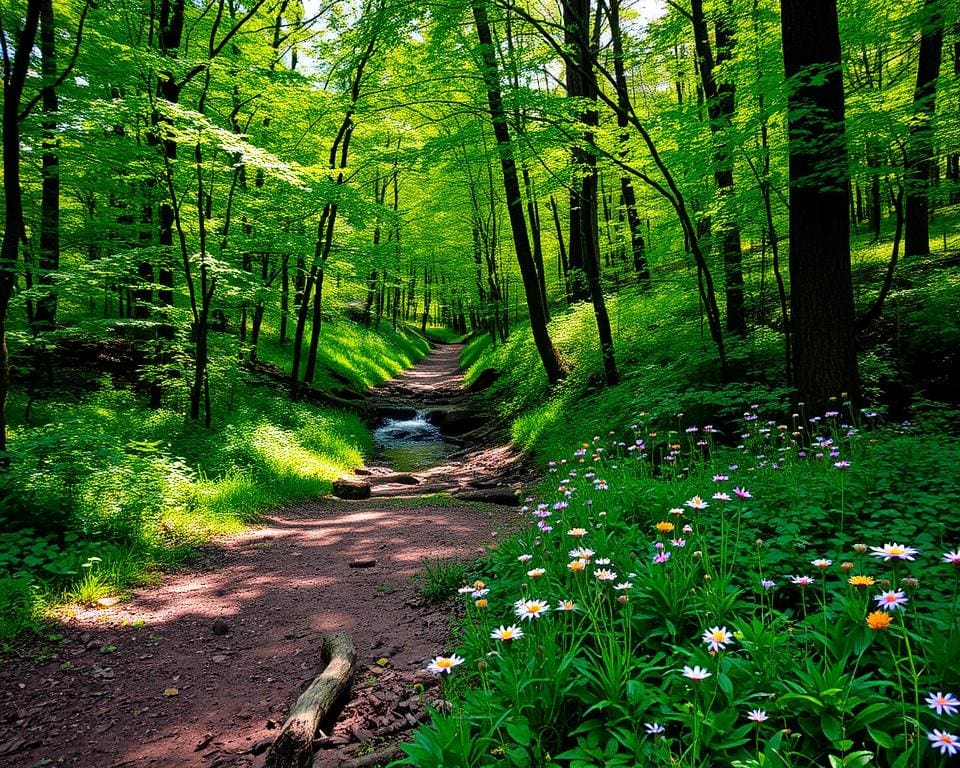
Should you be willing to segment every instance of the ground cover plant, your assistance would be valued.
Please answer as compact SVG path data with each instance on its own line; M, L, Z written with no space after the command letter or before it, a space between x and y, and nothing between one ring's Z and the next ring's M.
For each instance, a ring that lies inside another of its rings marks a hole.
M677 416L673 426L638 422L627 430L590 437L571 454L549 463L550 482L523 507L530 521L526 529L501 541L461 591L468 610L455 654L435 658L429 669L441 677L451 704L405 746L407 765L734 766L927 766L960 751L958 731L960 634L957 601L960 570L955 503L960 487L951 467L960 456L957 439L941 434L935 444L906 426L875 426L876 413L853 413L838 401L836 409L820 415L794 413L788 420L767 419L757 403L744 408L734 435Z
M92 605L156 578L160 569L182 561L215 536L236 532L270 508L326 494L334 478L362 464L373 448L368 428L356 414L292 401L271 382L238 368L236 342L217 338L213 370L216 418L210 430L197 430L179 413L177 378L171 379L167 407L148 410L137 386L120 386L98 371L73 370L57 387L14 397L8 457L11 462L0 478L0 644L6 644L27 628L40 628L46 610L66 601ZM321 359L320 378L345 382L359 391L388 379L426 353L427 343L417 336L370 330L343 320L333 325ZM279 363L290 349L267 347Z

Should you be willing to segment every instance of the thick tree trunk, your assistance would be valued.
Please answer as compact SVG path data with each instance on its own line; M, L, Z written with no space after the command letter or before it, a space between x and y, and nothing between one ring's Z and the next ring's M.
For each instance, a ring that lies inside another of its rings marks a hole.
M940 72L943 43L943 19L941 11L941 0L925 0L912 116L906 148L904 173L906 198L904 252L905 258L929 253L929 203L928 194L936 161L934 153L932 120L935 112L936 84Z
M500 80L490 27L484 2L473 2L473 14L477 31L483 67L483 78L487 89L488 105L494 132L498 145L506 199L516 253L525 291L533 338L543 365L548 381L552 386L565 377L558 355L549 336L539 283L528 236L518 175L500 89Z
M806 404L807 414L821 414L834 397L858 399L859 389L847 209L847 159L841 53L836 0L783 0L781 17L785 71L790 83L788 120L790 188L790 246L789 261L794 375L798 400Z

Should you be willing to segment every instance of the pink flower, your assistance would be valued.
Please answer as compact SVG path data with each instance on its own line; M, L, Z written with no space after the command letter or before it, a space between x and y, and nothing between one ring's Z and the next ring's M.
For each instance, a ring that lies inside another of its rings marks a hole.
M879 607L889 611L892 611L900 608L908 602L908 599L902 590L888 590L874 597Z
M747 499L752 498L752 494L746 488L734 487L733 492L735 495L741 499Z

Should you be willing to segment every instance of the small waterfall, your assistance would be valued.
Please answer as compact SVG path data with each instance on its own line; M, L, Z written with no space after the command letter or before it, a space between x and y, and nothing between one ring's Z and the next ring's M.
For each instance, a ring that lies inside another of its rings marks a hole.
M439 465L452 450L452 446L444 441L441 429L427 420L428 411L416 411L412 417L392 418L382 418L373 431L373 436L380 454L392 469L399 472L407 472L419 470Z

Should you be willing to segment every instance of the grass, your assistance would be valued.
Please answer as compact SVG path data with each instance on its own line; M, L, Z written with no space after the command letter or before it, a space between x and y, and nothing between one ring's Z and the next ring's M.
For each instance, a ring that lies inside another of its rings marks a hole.
M91 370L30 402L28 421L26 394L15 390L9 401L11 465L0 483L0 606L0 647L26 630L39 628L50 609L64 602L92 603L153 579L158 568L175 564L212 538L237 532L268 509L326 494L333 479L361 464L372 451L372 438L364 423L354 414L292 402L276 386L255 380L236 365L241 348L233 334L212 335L211 381L213 424L209 431L184 420L185 376L168 380L162 409L148 410L143 395ZM428 343L416 335L369 329L342 320L325 324L316 383L323 387L360 391L388 379L427 353ZM288 369L288 351L269 341L275 334L269 325L264 328L263 356ZM83 335L83 324L72 333Z

